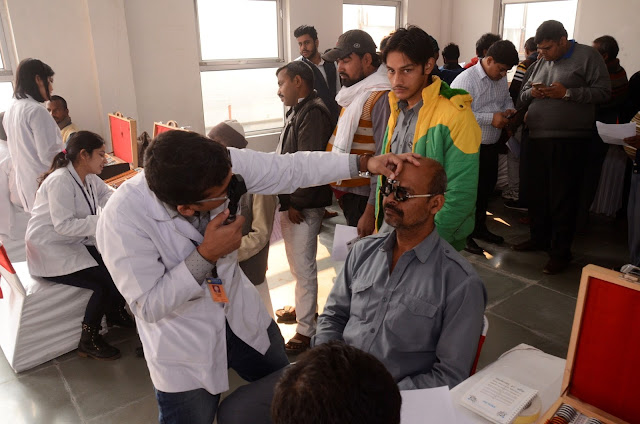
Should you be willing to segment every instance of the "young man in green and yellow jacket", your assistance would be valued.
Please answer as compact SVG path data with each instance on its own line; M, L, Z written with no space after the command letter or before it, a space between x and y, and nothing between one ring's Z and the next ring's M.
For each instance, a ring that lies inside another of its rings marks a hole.
M448 182L445 205L436 216L435 221L439 235L456 249L463 250L466 238L473 230L479 166L479 148L481 141L481 131L471 110L471 97L466 91L452 89L438 78L430 75L435 65L432 49L428 34L417 26L398 29L391 38L382 53L382 58L387 67L393 91L389 94L391 114L383 143L382 152L413 152L436 160L442 164L447 174ZM385 231L383 219L381 185L380 179L377 186L376 225L377 230ZM421 201L408 197L408 201Z

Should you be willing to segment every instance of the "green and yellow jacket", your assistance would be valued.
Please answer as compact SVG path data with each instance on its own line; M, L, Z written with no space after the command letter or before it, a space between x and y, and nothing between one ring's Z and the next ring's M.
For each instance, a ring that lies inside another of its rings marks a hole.
M431 84L422 90L423 105L419 112L414 137L413 152L438 161L443 165L448 179L447 191L445 195L445 204L435 217L435 222L439 235L458 250L463 250L467 236L473 231L479 167L479 149L481 142L481 130L471 110L472 97L464 90L451 88L437 77L433 75ZM399 115L398 100L393 90L389 93L391 112L383 143L382 152L387 154L390 150L392 136ZM376 193L376 229L381 227L384 216L382 209L381 178L379 178Z

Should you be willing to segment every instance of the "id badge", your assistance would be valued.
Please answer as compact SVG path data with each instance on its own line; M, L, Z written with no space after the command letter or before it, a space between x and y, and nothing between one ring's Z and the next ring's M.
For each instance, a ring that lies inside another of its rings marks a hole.
M222 284L222 280L218 278L212 278L210 277L205 279L210 292L213 301L219 303L228 303L229 301L224 288Z

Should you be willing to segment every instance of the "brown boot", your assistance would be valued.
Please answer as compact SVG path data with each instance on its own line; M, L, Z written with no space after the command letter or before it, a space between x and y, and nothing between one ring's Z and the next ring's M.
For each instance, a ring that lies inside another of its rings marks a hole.
M92 326L83 322L82 327L81 339L79 343L77 352L80 357L87 357L100 360L114 360L120 358L121 355L118 349L106 343L99 333L100 326Z

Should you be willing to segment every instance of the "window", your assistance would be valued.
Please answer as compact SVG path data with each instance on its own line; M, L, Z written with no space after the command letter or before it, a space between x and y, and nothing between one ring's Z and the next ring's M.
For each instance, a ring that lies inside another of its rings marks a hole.
M371 0L366 2L350 1L344 1L343 8L343 32L354 29L360 29L365 31L371 35L375 43L379 46L381 40L391 32L398 28L400 21L400 1L377 1Z
M283 25L283 0L195 0L199 37L201 82L206 131L223 120L236 119L243 125L246 133L258 133L283 126L283 106L276 94L277 88L276 69L284 63Z
M4 19L0 19L0 112L5 111L9 106L11 102L13 94L13 74L8 47L7 38L4 28L5 28Z
M518 50L521 59L525 59L524 44L527 39L534 36L537 29L541 23L547 20L553 19L561 22L567 31L569 40L573 37L576 16L577 0L555 0L553 1L541 0L533 2L526 2L515 0L502 0L502 35L503 39L512 41Z

